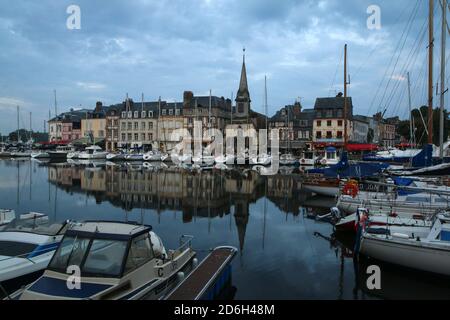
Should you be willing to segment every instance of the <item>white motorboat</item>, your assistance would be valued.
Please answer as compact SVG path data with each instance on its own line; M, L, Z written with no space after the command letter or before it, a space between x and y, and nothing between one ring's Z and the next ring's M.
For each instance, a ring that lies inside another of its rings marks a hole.
M21 215L19 219L14 219L0 231L0 282L4 287L19 282L25 277L37 275L46 268L56 249L66 229L67 223L50 223L47 215L34 213Z
M106 160L113 161L125 161L126 159L127 154L123 152L114 152L112 153L108 153L106 156Z
M99 146L93 145L94 146L87 147L85 150L85 151L79 153L78 158L79 159L85 160L100 159L106 159L106 157L108 153L102 150Z
M414 230L412 232L404 227L392 227L387 230L379 230L371 228L367 228L362 234L360 242L360 253L379 260L417 270L448 276L450 275L450 216L439 214L432 228L428 228L426 232Z
M112 300L157 299L168 293L181 279L180 275L194 260L196 254L191 247L192 236L183 236L180 240L180 247L175 250L166 251L160 238L153 232L150 226L141 225L130 223L91 221L70 226L44 274L35 282L11 295L12 299L30 300L69 299ZM78 267L81 276L79 289L71 290L67 285L70 276L67 272L67 266Z
M285 166L289 166L294 165L297 163L297 159L291 154L290 153L286 154L282 154L279 159L280 165Z
M35 159L39 159L48 158L50 157L48 153L44 151L35 151L31 153L31 158Z

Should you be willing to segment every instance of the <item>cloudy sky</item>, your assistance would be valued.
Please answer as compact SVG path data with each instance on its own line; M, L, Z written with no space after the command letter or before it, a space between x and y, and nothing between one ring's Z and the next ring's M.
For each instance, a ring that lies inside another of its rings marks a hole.
M312 108L316 98L333 95L342 90L343 76L342 56L345 42L349 47L349 72L351 76L350 94L353 98L355 111L366 116L387 108L387 114L405 116L407 112L405 72L410 70L413 89L413 104L426 103L425 88L426 35L427 1L421 0L297 0L132 0L12 1L0 0L0 132L5 133L16 128L16 104L21 106L21 126L28 125L29 112L33 113L33 129L42 129L50 109L53 115L53 89L57 90L58 112L74 107L93 107L98 100L107 105L123 101L127 92L136 101L144 92L146 100L156 100L159 96L168 101L181 100L184 89L206 95L211 88L214 95L228 97L237 90L242 60L242 48L246 47L246 59L253 110L263 112L264 74L268 77L268 102L270 115L279 108L300 98L305 108ZM67 7L76 3L81 9L81 30L70 30L66 27ZM377 4L381 10L381 30L367 29L367 7ZM436 8L436 38L440 37L440 9Z

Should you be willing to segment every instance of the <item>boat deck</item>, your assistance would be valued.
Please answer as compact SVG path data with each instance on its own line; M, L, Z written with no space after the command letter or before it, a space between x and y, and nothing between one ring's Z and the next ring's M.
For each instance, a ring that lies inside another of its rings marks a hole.
M168 300L200 300L209 289L216 283L222 272L229 264L238 250L232 247L220 247L215 249L199 264L197 268L193 270L189 276L168 295L165 299Z

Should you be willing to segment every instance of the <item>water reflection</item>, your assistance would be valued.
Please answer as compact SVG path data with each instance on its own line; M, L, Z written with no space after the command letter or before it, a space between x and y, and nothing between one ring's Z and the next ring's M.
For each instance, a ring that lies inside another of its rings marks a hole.
M195 236L195 247L200 259L205 256L210 248L221 245L232 245L241 249L233 264L233 282L227 296L239 299L301 299L450 298L450 285L440 279L367 260L353 260L353 237L333 233L332 225L317 221L314 216L328 212L335 203L333 198L313 196L303 191L301 174L289 173L265 177L247 168L242 170L189 172L175 168L147 167L137 164L130 166L111 166L104 163L69 164L65 163L53 164L30 161L0 161L0 192L2 199L1 207L14 209L19 213L34 211L45 213L55 220L104 220L137 221L153 225L168 247L176 246L180 234L191 234ZM382 291L371 291L366 288L367 267L374 263L382 266Z

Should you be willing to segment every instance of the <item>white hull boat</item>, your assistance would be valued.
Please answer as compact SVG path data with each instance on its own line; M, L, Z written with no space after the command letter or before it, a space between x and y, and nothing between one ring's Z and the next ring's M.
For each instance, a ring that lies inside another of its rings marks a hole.
M100 147L96 146L92 146L87 148L86 147L85 151L79 153L78 155L78 159L85 160L105 159L108 154L108 152L103 151Z
M0 233L0 241L2 244L0 247L0 283L5 284L5 282L19 281L20 278L31 275L44 270L47 266L55 251L57 246L61 240L66 228L67 223L57 223L49 224L47 216L40 214L30 214L26 215L22 215L20 219L16 219L2 229Z
M450 276L450 226L447 221L442 221L438 218L433 227L428 229L427 233L417 231L413 234L401 227L394 228L386 235L375 234L368 231L364 232L361 238L360 249L360 253L379 260L413 269L437 274L446 276Z
M180 241L180 247L174 250L166 251L160 238L152 231L150 226L139 225L130 223L92 221L73 225L67 230L63 239L44 274L36 281L11 295L11 299L30 300L120 300L155 299L163 297L184 277L183 273L191 263L196 263L194 259L196 254L191 247L192 236L183 236ZM67 265L78 266L81 272L81 280L80 289L71 291L66 284L70 275L66 273Z
M48 158L50 157L48 153L43 151L39 151L37 152L32 152L31 154L31 158L36 159Z

